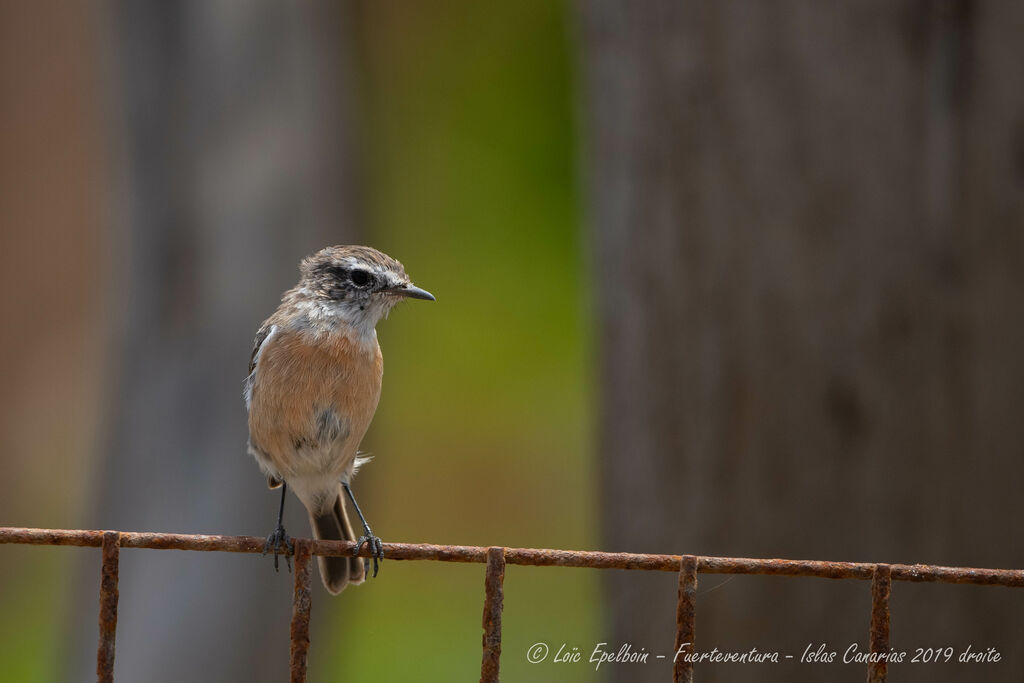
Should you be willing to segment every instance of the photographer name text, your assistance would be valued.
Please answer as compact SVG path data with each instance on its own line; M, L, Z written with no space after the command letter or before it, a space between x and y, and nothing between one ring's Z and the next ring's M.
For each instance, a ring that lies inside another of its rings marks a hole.
M616 648L605 642L597 643L592 649L561 643L554 647L545 642L536 642L527 649L526 656L528 663L537 664L548 661L555 664L589 664L597 671L604 665L619 665L642 664L664 660L697 663L770 664L789 662L805 664L866 664L874 662L928 664L957 662L982 664L1000 662L1003 656L995 647L979 648L972 645L956 648L952 646L936 647L920 647L909 650L890 649L886 651L872 653L856 642L842 649L832 649L825 643L808 643L800 654L791 654L779 651L761 650L755 647L745 651L728 651L715 648L703 651L694 650L691 643L683 643L674 653L656 654L644 648L625 643Z

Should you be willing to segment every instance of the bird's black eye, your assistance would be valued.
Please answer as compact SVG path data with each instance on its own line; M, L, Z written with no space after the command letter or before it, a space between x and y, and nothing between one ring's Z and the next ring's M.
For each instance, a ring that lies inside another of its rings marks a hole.
M373 278L372 276L368 271L360 269L353 269L350 274L350 278L353 284L359 287L364 287L368 285L372 282Z

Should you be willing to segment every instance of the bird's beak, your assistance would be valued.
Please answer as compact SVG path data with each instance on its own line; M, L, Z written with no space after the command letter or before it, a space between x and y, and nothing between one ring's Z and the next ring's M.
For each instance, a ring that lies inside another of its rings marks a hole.
M391 293L408 298L418 299L431 301L435 301L435 297L429 292L411 284L402 285L389 289Z

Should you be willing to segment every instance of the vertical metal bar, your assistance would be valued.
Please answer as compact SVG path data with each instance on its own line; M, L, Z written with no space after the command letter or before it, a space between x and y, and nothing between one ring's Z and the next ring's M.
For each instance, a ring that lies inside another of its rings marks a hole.
M675 642L673 674L675 683L693 683L693 662L686 660L685 655L694 652L697 575L697 556L683 555L680 562L677 613L677 629Z
M290 650L290 679L292 683L302 683L306 682L307 658L310 640L309 635L309 627L311 607L311 573L312 565L311 558L312 542L308 539L295 539L294 544L294 567L295 575L294 582L293 611L290 632L291 643Z
M871 587L872 595L872 606L870 636L870 653L889 653L890 619L889 603L891 592L891 575L890 566L885 564L877 564L874 569ZM869 683L884 683L887 679L887 660L869 662L867 679Z
M99 619L99 639L97 657L97 678L100 683L112 683L115 653L116 630L119 593L118 589L120 534L115 531L108 531L103 534L101 549L102 558L101 575Z
M487 554L487 561L485 579L485 599L482 623L484 632L482 639L483 651L480 683L497 683L499 679L499 671L501 648L501 623L503 607L503 582L505 570L505 549L500 547L489 547Z

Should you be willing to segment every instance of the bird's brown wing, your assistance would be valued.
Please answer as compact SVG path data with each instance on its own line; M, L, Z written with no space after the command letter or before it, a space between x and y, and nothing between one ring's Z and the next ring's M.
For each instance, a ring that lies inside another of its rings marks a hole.
M271 326L265 323L258 331L254 339L254 342L248 367L248 375L251 375L256 365L256 359L260 348L271 330Z
M273 326L265 323L258 331L254 339L253 347L248 367L248 373L246 381L246 391L247 395L251 396L253 377L253 373L256 367L258 354L263 344L272 331ZM281 486L281 481L271 475L267 476L268 487L272 489ZM250 447L252 448L251 440Z

